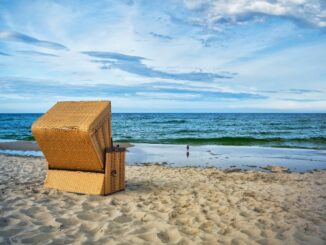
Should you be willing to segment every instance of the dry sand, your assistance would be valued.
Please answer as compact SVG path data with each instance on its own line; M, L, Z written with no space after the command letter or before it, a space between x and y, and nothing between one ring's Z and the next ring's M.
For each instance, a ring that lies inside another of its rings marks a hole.
M47 244L51 243L60 244L66 243L83 244L158 244L162 243L173 244L326 244L326 171L302 174L296 173L263 173L251 172L225 173L217 169L171 168L156 166L128 166L126 169L127 191L104 197L66 193L44 189L42 184L46 171L45 159L39 158L17 157L0 155L0 244L20 243Z

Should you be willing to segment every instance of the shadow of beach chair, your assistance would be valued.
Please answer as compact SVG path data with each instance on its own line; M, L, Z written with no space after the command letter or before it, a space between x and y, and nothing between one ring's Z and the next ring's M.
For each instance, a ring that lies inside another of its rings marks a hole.
M125 155L125 148L113 147L111 136L111 105L110 101L84 101L82 102L58 102L32 125L32 132L48 163L48 169L45 181L44 186L48 188L54 188L63 191L90 194L106 195L124 189L125 175L124 167Z

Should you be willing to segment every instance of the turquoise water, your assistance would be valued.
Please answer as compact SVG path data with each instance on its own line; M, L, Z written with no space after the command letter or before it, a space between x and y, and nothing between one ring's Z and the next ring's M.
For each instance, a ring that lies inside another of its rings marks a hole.
M209 114L191 113L187 114L177 113L114 113L112 117L113 137L115 141L119 141L136 143L169 144L212 145L221 145L264 146L293 148L326 149L326 114L263 114L245 113L241 114L215 113ZM32 123L42 114L0 114L0 140L33 140L30 129Z

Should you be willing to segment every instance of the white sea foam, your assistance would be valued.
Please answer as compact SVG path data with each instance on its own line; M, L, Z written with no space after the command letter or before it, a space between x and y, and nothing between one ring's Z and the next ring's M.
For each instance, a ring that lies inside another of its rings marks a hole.
M12 142L16 142L18 140L10 139L0 139L0 143Z
M43 155L44 154L40 151L28 151L12 150L0 150L0 154L12 155L25 156L29 156L42 157Z

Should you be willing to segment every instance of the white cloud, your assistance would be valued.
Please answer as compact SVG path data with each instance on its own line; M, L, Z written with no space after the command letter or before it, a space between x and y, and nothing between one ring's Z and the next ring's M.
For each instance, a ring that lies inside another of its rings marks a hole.
M189 99L200 98L201 96L200 94L184 93L177 94L175 93L156 93L148 92L150 93L144 92L139 92L135 94L142 97L147 97L157 99L178 99L185 100Z
M257 20L258 15L281 16L302 21L320 27L326 27L326 12L325 8L326 4L323 0L277 0L273 1L253 0L238 0L234 1L226 0L185 0L185 5L192 10L197 10L201 9L204 13L204 18L201 22L205 22L212 27L216 27L217 23L239 23L251 20Z

